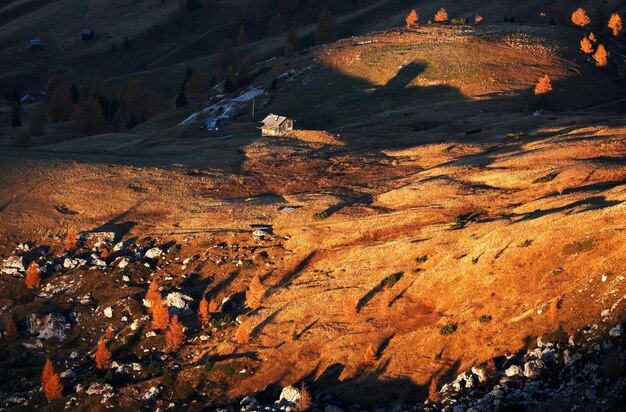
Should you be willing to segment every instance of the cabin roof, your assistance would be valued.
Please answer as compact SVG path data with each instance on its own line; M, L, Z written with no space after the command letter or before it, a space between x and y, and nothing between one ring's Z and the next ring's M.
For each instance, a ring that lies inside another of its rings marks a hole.
M262 122L263 124L268 127L278 127L288 120L288 118L284 116L274 115L276 114L269 114Z

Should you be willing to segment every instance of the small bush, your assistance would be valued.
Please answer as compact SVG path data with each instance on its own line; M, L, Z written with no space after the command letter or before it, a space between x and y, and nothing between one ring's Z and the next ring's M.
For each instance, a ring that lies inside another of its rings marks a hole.
M390 288L394 286L397 283L398 279L397 274L392 274L383 279L384 280L380 283L384 286L388 288Z
M451 225L450 229L453 230L457 230L462 229L469 223L469 219L467 217L461 216L457 216L451 221Z
M318 220L324 220L328 218L328 213L324 211L325 212L314 213L313 215L313 219Z
M514 131L516 132L511 132L507 133L507 137L512 138L519 138L525 136L525 132L521 131Z
M417 263L424 263L428 260L428 256L427 255L424 255L417 257L416 260Z
M478 320L482 323L487 323L491 321L492 320L492 316L490 315L481 315Z
M446 335L450 335L456 332L457 328L458 328L457 324L448 324L443 326L442 326L440 330L440 334L446 336Z
M553 172L546 175L536 179L531 182L534 184L545 183L549 182L553 180L557 177L559 173L557 172Z

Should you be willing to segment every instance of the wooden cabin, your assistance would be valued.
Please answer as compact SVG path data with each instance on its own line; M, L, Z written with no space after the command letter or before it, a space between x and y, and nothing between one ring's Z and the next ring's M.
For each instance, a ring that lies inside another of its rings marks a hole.
M269 114L262 122L262 126L261 128L263 136L283 136L293 131L294 120L290 119L286 117L273 114Z
M30 51L34 50L38 50L42 48L42 41L39 39L30 39L28 43L26 49L26 50Z
M81 34L81 38L83 41L87 41L92 40L95 38L95 31L92 29L82 29L80 33Z

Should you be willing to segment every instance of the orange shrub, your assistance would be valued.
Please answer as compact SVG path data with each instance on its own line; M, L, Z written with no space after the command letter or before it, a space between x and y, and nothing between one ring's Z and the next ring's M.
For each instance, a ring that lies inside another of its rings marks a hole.
M111 354L107 348L105 340L100 340L98 344L97 349L95 356L96 367L101 370L110 368L111 362Z
M178 315L174 315L170 323L168 331L166 333L166 352L176 352L182 347L185 342L186 338L183 328L182 324L180 323Z
M432 379L430 382L428 390L428 400L433 403L438 403L440 400L440 395L437 387L437 383L436 379Z
M252 280L246 293L246 302L248 306L252 309L256 309L260 307L261 303L266 291L258 276L255 276Z
M152 314L153 318L152 323L152 328L155 330L164 330L168 327L170 320L168 307L165 306L161 298L157 300L152 302Z
M377 351L374 347L374 346L370 344L366 349L364 355L364 359L367 364L372 364L376 362L377 358Z
M474 21L475 24L479 24L482 23L483 19L484 19L483 16L479 15L476 15Z
M162 298L161 294L159 290L159 286L158 282L155 278L150 284L145 297L146 300L152 304L151 309L153 305L154 307L154 302L160 301Z
M12 318L13 317L9 317L6 322L6 326L4 336L7 341L12 341L16 339L17 339L18 335L17 327L16 326Z
M107 329L106 334L105 332L105 337L110 340L111 339L114 337L114 330L110 325Z
M300 398L296 405L295 412L302 412L311 410L313 404L313 400L311 395L307 387L302 383L300 390Z
M218 299L212 298L209 302L208 309L209 313L216 313L220 311L220 304Z
M608 54L604 46L605 45L600 44L597 49L596 53L593 56L594 59L597 67L606 67L608 64Z
M444 7L438 10L439 11L435 14L434 21L437 22L444 22L448 20L448 14Z
M211 319L211 315L209 312L209 304L207 300L203 297L202 297L199 305L198 312L198 319L201 325L208 325Z
M250 330L246 323L242 323L237 329L235 333L235 339L237 343L242 345L247 344L249 344L250 340L251 331Z
M590 24L591 20L584 9L583 8L579 8L573 12L571 18L572 23L578 26L582 27L586 26Z
M71 227L69 227L66 235L65 242L64 240L66 250L70 251L76 248L77 244L77 232L75 228Z
M104 260L105 259L107 259L110 255L110 250L105 248L101 253L100 258Z
M405 22L406 20L406 27L410 29L411 28L417 25L419 20L419 15L414 8L407 16Z
M48 359L43 369L41 377L41 384L45 394L47 400L50 401L62 398L62 387L59 375L55 371L51 360Z
M540 78L538 82L535 87L534 92L535 95L543 95L552 92L552 86L550 78L548 75L543 76L545 77Z
M588 54L592 54L594 51L593 45L591 41L586 37L585 37L581 40L580 45L580 50L585 53Z
M38 264L33 260L29 265L26 272L25 278L25 282L28 289L38 289L41 285L41 279Z
M608 27L611 29L613 36L617 37L621 34L623 30L623 26L621 17L618 13L613 13L608 23Z

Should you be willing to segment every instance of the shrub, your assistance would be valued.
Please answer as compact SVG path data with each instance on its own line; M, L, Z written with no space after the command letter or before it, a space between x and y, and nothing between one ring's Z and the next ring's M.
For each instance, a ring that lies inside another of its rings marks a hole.
M107 348L105 340L101 339L98 344L95 356L95 362L97 369L103 370L109 368L111 364L111 354Z
M416 260L417 263L424 263L428 260L428 256L427 255L424 255L417 257Z
M461 216L456 216L451 222L451 230L457 230L462 229L469 223L469 219L467 217Z
M300 390L300 398L296 405L295 410L297 412L302 412L311 410L313 403L312 397L307 387L302 382Z
M478 320L482 323L487 323L491 321L492 320L492 316L490 315L481 315Z
M440 334L445 336L453 334L457 329L457 324L449 324L442 326L440 329Z
M608 64L608 54L603 44L600 44L597 49L596 53L592 56L595 62L597 67L606 67Z
M558 172L553 172L546 175L536 179L531 183L535 184L542 183L547 183L553 180L558 176Z
M476 15L474 21L475 24L477 25L482 23L483 21L483 16L479 15Z
M329 215L328 214L325 210L324 212L321 212L313 214L313 219L318 220L323 220L327 219Z
M235 333L235 339L238 344L242 345L249 344L251 331L246 323L242 323L237 329Z
M580 44L580 49L583 53L588 54L592 54L594 51L593 45L591 41L585 36L581 41Z
M256 309L260 307L265 294L266 290L258 276L255 276L252 280L246 293L246 304L252 309Z
M405 20L406 22L406 26L408 29L412 28L418 24L419 19L419 15L414 8L407 16Z
M157 300L152 302L152 313L153 317L152 324L152 328L155 330L165 330L168 326L170 321L169 314L169 310L164 304L161 298Z
M174 315L169 325L169 329L166 333L166 352L177 352L183 345L186 339L186 336L182 324L180 323L178 315Z
M368 364L372 364L376 362L377 358L377 352L373 345L371 343L366 349L364 355L364 361Z
M18 331L14 321L12 317L8 317L4 334L5 339L10 342L10 341L14 341L18 336Z
M550 93L553 90L550 77L547 75L543 76L545 77L540 78L538 82L535 87L534 92L535 95L542 95Z
M618 13L613 13L610 18L608 23L608 27L611 29L613 36L617 37L621 34L623 30L623 26L621 17Z
M571 16L571 19L572 23L578 26L582 27L586 26L590 24L591 20L584 9L583 8L579 8L573 12Z
M71 120L72 128L77 134L87 136L97 134L103 130L105 123L105 118L102 111L102 108L98 102L92 99L81 105L72 113Z
M332 14L328 9L323 9L319 16L316 27L315 34L315 40L317 45L335 41L337 37L335 17Z
M198 319L201 325L205 326L208 325L211 319L211 316L209 312L209 304L207 300L203 297L202 296L198 310Z
M391 274L382 280L381 284L386 287L389 288L393 287L397 282L398 280L398 278L396 274Z
M440 22L438 23L444 22L448 20L448 14L445 8L442 8L438 10L439 11L435 14L434 21L436 22Z
M150 284L145 297L146 301L150 302L152 306L151 305L151 310L154 303L154 302L158 302L162 299L161 294L159 290L159 284L158 282L155 278Z
M77 244L77 232L75 228L71 227L69 227L67 232L66 237L64 242L66 250L70 251L76 248Z
M41 280L40 276L39 265L33 260L29 265L26 271L25 280L26 287L29 289L38 289L41 285Z
M60 377L56 372L52 363L52 362L49 358L46 362L42 372L41 379L41 384L47 400L51 401L62 398L62 387Z

